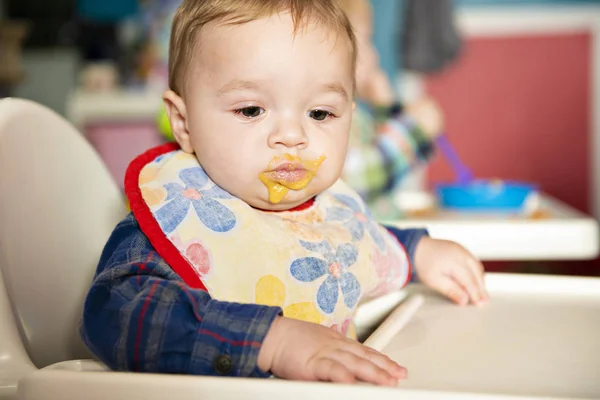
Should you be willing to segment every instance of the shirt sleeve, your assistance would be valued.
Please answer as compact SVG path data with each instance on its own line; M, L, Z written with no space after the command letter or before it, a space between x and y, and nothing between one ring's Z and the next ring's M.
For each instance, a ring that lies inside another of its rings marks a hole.
M388 226L384 226L402 245L405 249L409 258L410 268L410 281L416 281L415 261L415 257L419 241L424 237L429 236L427 229L400 229Z
M366 110L357 109L352 122L351 135L343 172L343 179L368 202L372 201L383 193L388 191L408 173L415 168L429 161L434 152L434 143L411 118L400 111L386 109L375 109L373 118Z
M372 200L384 192L390 181L390 175L383 155L375 143L376 131L376 123L371 113L362 106L357 106L353 116L350 132L350 136L346 158L342 174L343 180L353 188L361 197L367 201Z
M134 218L130 215L115 229L104 250L92 285L86 298L80 331L83 341L98 358L113 370L204 375L223 375L247 377L268 377L257 366L258 354L267 332L275 318L282 313L281 308L249 304L242 304L218 301L211 298L206 291L189 288L157 253L143 234Z
M378 125L378 133L375 140L377 146L390 173L391 184L393 185L403 178L406 174L417 167L429 161L434 152L434 146L433 142L423 131L413 119L406 115L402 114L396 117L391 117L381 121Z

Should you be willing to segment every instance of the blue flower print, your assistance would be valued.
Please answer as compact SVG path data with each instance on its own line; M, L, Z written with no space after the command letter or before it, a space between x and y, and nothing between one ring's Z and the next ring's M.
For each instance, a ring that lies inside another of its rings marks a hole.
M340 245L335 252L326 241L315 243L307 242L300 240L301 245L308 250L321 254L322 258L314 257L305 257L294 260L289 268L293 277L302 282L312 282L321 277L327 275L327 277L320 286L317 293L317 304L325 313L331 314L334 310L338 300L340 286L345 304L350 310L356 305L360 296L360 285L353 273L346 271L357 261L357 248L352 244L348 243Z
M185 168L179 172L179 177L185 186L178 183L168 183L163 186L167 191L167 203L155 212L155 217L164 232L168 234L174 231L184 219L192 205L200 221L208 228L216 232L226 232L232 229L236 223L235 214L215 199L232 199L233 197L218 186L205 187L209 182L209 178L201 167Z
M172 152L165 153L160 155L154 159L153 163L158 164L162 162L163 161L170 159L176 155L177 153L177 151L170 151Z
M354 241L358 241L362 239L366 229L379 249L383 250L385 246L385 242L378 225L370 212L367 208L363 208L359 203L352 198L346 195L337 194L333 197L347 207L334 207L327 209L327 221L338 221L343 222L346 227L350 232Z

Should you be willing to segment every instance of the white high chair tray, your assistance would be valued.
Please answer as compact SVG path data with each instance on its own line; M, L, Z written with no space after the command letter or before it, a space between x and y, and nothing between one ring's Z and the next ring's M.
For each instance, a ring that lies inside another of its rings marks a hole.
M364 332L375 321L379 320L409 296L422 294L425 302L407 322L402 331L395 333L389 342L371 342L410 370L408 380L401 382L398 389L387 389L364 385L355 386L273 380L204 377L108 372L99 364L91 361L72 361L55 365L32 373L19 383L19 400L106 400L153 400L175 398L182 400L266 399L319 400L331 397L355 400L374 398L378 400L419 399L567 399L600 398L600 279L502 274L489 274L487 281L493 301L484 308L460 308L434 295L418 285L362 305L357 316L358 331ZM381 338L386 335L372 335Z
M488 305L481 307L457 307L419 285L411 286L406 292L413 294L419 293L425 296L424 303L411 318L410 322L387 343L376 343L374 345L409 370L409 378L399 385L405 389L524 396L544 396L556 398L600 398L600 279L526 275L490 274L486 280L492 299Z

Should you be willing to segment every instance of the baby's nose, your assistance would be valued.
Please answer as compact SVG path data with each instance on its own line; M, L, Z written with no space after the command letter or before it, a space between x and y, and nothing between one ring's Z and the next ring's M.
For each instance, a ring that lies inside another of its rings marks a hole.
M306 147L308 144L308 138L300 121L296 121L286 121L280 124L270 136L269 139L269 144L272 148L282 145L289 148L298 147Z

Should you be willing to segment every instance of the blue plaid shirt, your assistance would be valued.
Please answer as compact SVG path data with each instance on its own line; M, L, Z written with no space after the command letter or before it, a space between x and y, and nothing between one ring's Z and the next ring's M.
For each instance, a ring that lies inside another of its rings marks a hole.
M84 342L98 358L113 370L204 375L225 375L245 377L268 377L257 366L257 357L264 338L273 320L283 312L280 308L253 304L241 304L214 300L206 291L189 288L159 255L142 232L135 218L130 214L115 228L102 254L94 281L85 301L81 331ZM401 230L388 228L406 248L412 261L418 241L427 232L423 230Z

